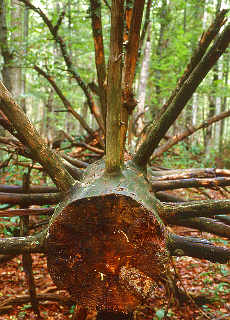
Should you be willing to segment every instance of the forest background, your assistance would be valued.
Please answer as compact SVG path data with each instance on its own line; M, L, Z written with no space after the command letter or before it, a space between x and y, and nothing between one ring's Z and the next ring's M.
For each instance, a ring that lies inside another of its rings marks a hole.
M94 46L91 23L91 14L88 1L33 1L34 5L42 10L58 30L58 38L51 32L38 12L31 10L27 1L4 0L0 5L0 36L2 80L50 146L63 152L66 157L70 154L77 157L80 148L84 147L91 129L97 131L98 124L88 105L91 98L99 104L96 70L94 62ZM148 130L148 126L160 112L162 107L175 87L197 45L202 34L212 22L217 13L230 6L229 1L197 1L163 0L161 1L148 1L144 15L138 61L134 84L134 93L138 103L133 113L128 132L127 150L132 154ZM230 113L228 106L230 93L229 88L229 48L223 55L198 88L177 120L169 130L162 143L163 148L158 148L152 156L151 164L159 168L204 168L209 167L230 168L229 156L230 146L229 117ZM33 163L33 170L28 159L19 154L11 144L10 138L0 126L0 154L2 183L21 185L23 173L32 170L31 180L32 184L51 183L48 177ZM109 55L110 3L102 0L102 19L106 62ZM90 163L101 157L104 153L92 146L90 152L82 154L79 159ZM2 232L10 236L15 230L17 223L15 217L2 221ZM59 44L62 39L70 60L66 59L65 53ZM189 197L195 190L191 190L182 196ZM163 312L159 311L156 317L161 318ZM217 197L218 195L210 193L208 197ZM228 271L222 268L223 275ZM204 304L203 311L209 308ZM74 65L74 72L69 72ZM23 6L23 2L28 6ZM3 166L7 163L8 167Z
M39 15L18 3L6 1L1 11L1 42L2 76L4 82L44 137L52 144L56 140L67 141L65 134L70 134L80 141L87 132L66 108L64 103L55 91L47 77L54 81L71 106L76 111L86 120L91 128L96 129L97 124L87 105L87 98L83 90L69 74L61 51ZM141 132L150 123L175 87L177 81L182 74L194 50L203 31L208 27L216 13L227 6L227 1L199 1L153 1L147 23L146 32L142 34L140 54L135 80L135 94L138 104L133 117L131 132L135 139L129 139L129 148L132 152L136 144L136 138ZM199 87L174 125L167 134L169 138L190 126L197 127L208 119L227 110L229 93L228 87L229 69L229 54L228 49L223 56ZM87 1L75 2L69 1L66 6L68 11L61 25L59 32L64 41L71 56L72 62L80 76L88 87L91 95L97 100L96 90L96 73L94 61L94 49L89 8ZM161 166L172 167L176 164L183 167L190 166L200 166L200 158L203 166L207 167L228 165L228 158L227 151L229 143L229 117L207 128L203 127L190 137L184 139L173 148L169 162L166 152ZM64 2L53 2L39 1L39 5L47 14L55 25L63 8ZM102 13L105 55L108 60L109 34L109 8L105 3L102 7ZM199 162L193 161L191 155L199 155ZM1 160L5 159L8 155L1 150Z

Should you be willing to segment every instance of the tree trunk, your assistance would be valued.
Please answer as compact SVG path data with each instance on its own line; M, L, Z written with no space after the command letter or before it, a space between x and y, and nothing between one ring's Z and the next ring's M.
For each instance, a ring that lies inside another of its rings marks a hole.
M15 31L11 33L11 40L12 44L16 45L16 50L19 55L23 54L23 51L21 50L22 42L23 44L22 38L23 32L23 11L17 0L11 0L12 11L11 12L11 26L14 30ZM11 92L16 99L21 99L22 91L22 74L21 61L15 58L14 63L11 67L12 90Z
M138 100L137 111L138 115L141 114L137 122L137 133L141 133L144 127L144 120L145 106L146 92L148 77L149 71L149 67L151 52L151 42L150 33L151 25L150 23L148 30L148 34L146 43L144 53L143 59L141 67L140 78L138 92Z
M87 168L85 177L81 185L76 185L51 219L47 234L48 268L53 280L59 288L68 290L75 299L77 304L87 308L98 309L104 311L132 312L137 305L148 297L154 295L158 287L164 283L168 273L169 257L167 246L168 233L154 209L154 204L156 200L149 191L150 187L143 173L133 166L132 162L128 163L120 176L106 175L104 162L101 161ZM101 313L99 319L108 319L106 313Z

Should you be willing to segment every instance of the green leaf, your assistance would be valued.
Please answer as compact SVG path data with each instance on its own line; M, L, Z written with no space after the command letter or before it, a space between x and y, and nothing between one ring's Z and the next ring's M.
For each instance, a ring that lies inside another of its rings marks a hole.
M158 309L156 313L157 319L163 319L165 314L165 310L163 309L159 309L159 311Z

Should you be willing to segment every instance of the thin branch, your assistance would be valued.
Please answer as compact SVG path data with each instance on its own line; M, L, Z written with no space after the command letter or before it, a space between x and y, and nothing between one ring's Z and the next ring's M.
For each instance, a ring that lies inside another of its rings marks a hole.
M16 150L16 152L8 150L8 154L10 152L14 153L19 154L30 159L34 161L38 161L35 155L26 148L26 141L22 135L17 133L17 132L8 125L4 127L9 130L12 134L21 139L19 140L23 142L24 142L25 146L16 140L9 139L4 137L0 137L0 142L7 144L13 145ZM63 165L66 170L71 176L73 178L77 180L81 180L82 176L82 171L75 167L76 166L71 165L71 163L68 159L68 161L63 157L62 156ZM58 152L55 154L59 157L60 156ZM33 163L32 166L30 167L33 167Z
M26 194L18 193L20 194L14 193L6 193L0 192L0 203L4 204L7 203L11 204L32 205L37 204L39 205L56 204L62 200L63 196L63 194L59 193L44 193L38 194L40 193L32 194Z
M57 154L52 151L41 137L37 131L18 104L14 101L12 97L8 91L5 87L1 81L0 83L0 108L13 125L15 129L19 132L22 139L22 143L24 143L30 148L31 152L38 162L43 166L46 171L50 176L59 189L66 192L71 188L75 181L65 168L61 159Z
M108 75L107 98L108 108L107 112L106 127L106 171L109 173L116 172L120 172L123 156L121 153L121 109L122 103L121 98L122 94L121 90L122 70L122 61L123 27L124 5L124 0L113 0L112 3L111 26L110 41L110 54L108 66Z
M176 180L172 180L158 181L154 179L150 180L150 182L152 186L152 191L153 189L155 193L157 191L170 190L183 188L202 187L211 188L219 186L230 186L230 178L222 177L219 177L215 178L206 178L208 179L203 178L199 179L199 178L184 179Z
M65 6L60 14L57 22L55 26L54 27L54 32L57 34L58 31L65 16L66 12L66 6Z
M44 243L44 237L45 233L43 232L34 236L21 237L1 238L0 241L0 254L17 254L22 253L20 254L29 253L45 253L46 249Z
M178 81L176 89L173 91L170 97L167 101L163 106L161 110L160 115L164 112L171 103L173 99L179 91L182 86L182 85L188 78L192 72L199 63L202 58L204 55L208 47L212 41L216 36L220 30L220 29L226 21L225 16L228 11L229 10L222 10L216 17L214 21L205 33L203 33L199 41L198 46L190 60L189 64L187 65L186 69L181 77Z
M133 95L131 91L132 91L132 87L135 74L136 64L138 56L139 43L140 37L140 32L143 13L144 6L145 0L135 0L133 6L132 16L129 34L128 41L126 49L125 61L124 72L124 82L123 86L124 104L127 109L134 107L129 105L129 101ZM133 111L131 109L129 112Z
M99 88L99 94L102 113L103 117L104 125L106 124L107 100L106 91L106 83L105 85L106 77L106 68L104 51L103 36L102 28L101 13L101 1L99 0L90 0L91 8L91 14L92 28L94 41L95 57L95 61L97 72L97 76Z
M67 296L66 296L53 293L38 293L37 296L38 301L52 301L57 302L60 304L64 304L71 306L77 302L72 298ZM28 295L15 295L17 296L9 297L5 297L3 301L0 302L0 309L2 312L9 309L13 308L13 305L20 305L25 304L30 302L30 296Z
M122 153L124 153L124 149L128 124L129 115L132 113L137 104L132 88L135 75L137 61L138 57L138 53L140 36L141 25L143 14L145 0L134 0L130 28L128 36L128 41L126 46L126 50L124 66L124 74L122 86L123 92L122 91L123 97L123 104L121 112L121 120L122 124L121 131L121 143Z
M230 211L230 200L226 199L224 200L210 200L192 201L181 203L175 203L171 204L167 203L157 203L158 208L158 212L160 216L168 221L172 221L176 219L183 219L193 217L210 217L218 215L228 214Z
M153 168L148 168L148 177L151 179L160 181L165 180L174 180L192 178L205 178L221 176L230 176L230 170L225 170L213 168L198 168L180 169L164 170L160 170L156 171L151 169Z
M39 67L35 65L34 68L38 73L47 79L59 97L62 101L68 112L69 112L78 120L81 125L90 135L94 137L94 131L90 128L86 122L81 116L80 114L75 111L70 102L64 95L61 90L57 85L52 76L50 75Z
M58 191L56 187L50 186L30 185L29 192L32 193L57 193L57 191ZM22 186L12 185L10 185L0 184L0 192L9 193L24 193L23 190Z
M150 14L152 2L152 0L148 0L146 7L144 22L143 27L141 33L139 47L139 56L142 49L144 42L145 37L150 23Z
M223 237L230 238L230 226L227 225L215 219L200 217L201 218L197 218L179 219L171 220L170 224L179 226L183 226L199 230L203 232L207 232L213 234Z
M89 164L88 163L74 158L69 156L62 152L61 151L61 156L67 161L73 165L79 168L87 168Z
M104 150L97 148L86 143L82 142L73 142L72 144L75 146L84 147L84 148L96 153L101 154L99 155L104 155Z
M6 217L23 216L35 216L48 215L52 215L54 211L54 208L41 208L31 209L28 208L24 209L18 209L4 210L0 210L0 217Z
M111 11L111 7L108 2L107 0L103 0L103 1L109 10Z
M224 52L228 46L230 41L230 24L228 24L223 31L219 36L214 44L192 72L186 81L184 81L182 86L179 91L174 98L167 109L162 115L159 120L154 122L151 127L149 133L146 138L140 146L135 156L134 157L134 161L137 166L145 168L149 159L161 140L164 136L170 127L174 122L177 118L180 113L199 85Z
M185 199L174 195L170 193L166 192L156 192L155 194L156 198L160 200L160 201L167 202L174 202L172 203L177 202L175 203L180 202L185 202Z
M218 121L230 116L230 110L228 110L212 117L202 122L200 125L196 126L189 126L184 130L182 132L178 133L161 146L157 148L154 152L151 158L155 158L160 156L166 151L179 142L183 140L197 131L203 128L205 128Z
M208 260L212 262L218 262L223 264L228 262L230 259L230 250L222 247L215 246L210 242L206 240L192 237L186 237L180 236L173 234L169 234L168 248L171 254L177 256L188 256Z
M61 51L69 73L71 73L73 77L77 82L83 91L87 99L88 104L92 113L95 117L98 124L101 129L103 129L103 124L100 112L93 99L87 86L81 78L74 66L71 57L68 53L68 52L65 41L63 40L61 36L58 35L58 30L56 30L51 21L40 8L35 7L29 0L18 0L23 3L30 9L34 11L39 14L39 15L47 26L54 39L59 46Z

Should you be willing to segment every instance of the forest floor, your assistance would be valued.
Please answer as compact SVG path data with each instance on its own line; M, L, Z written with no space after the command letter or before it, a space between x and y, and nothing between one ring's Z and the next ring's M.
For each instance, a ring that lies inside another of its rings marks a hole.
M230 319L230 266L212 263L205 260L200 260L188 257L181 257L172 259L172 271L176 274L175 281L177 285L184 294L182 299L174 299L172 295L169 299L165 299L164 292L159 292L158 297L153 298L137 308L135 315L135 320L155 320L160 319L191 320L214 319L212 320ZM0 264L0 320L8 320L37 319L33 311L29 302L24 300L15 304L11 301L16 297L28 296L28 289L26 279L23 270L21 256L17 256L9 261ZM48 273L45 256L41 254L33 254L33 269L37 293L42 295L49 294L58 294L62 297L68 297L67 293L57 290ZM74 309L74 305L45 300L39 302L39 307L42 319L59 320L72 319ZM172 227L173 231L180 235L201 237L206 238L218 245L222 245L230 247L230 243L225 239L221 239L206 233L202 233L183 227ZM208 192L211 198L216 198L220 197L220 193L212 190ZM94 320L96 315L94 312L88 315L87 320ZM167 316L164 314L167 309ZM198 198L203 197L200 194Z
M174 258L174 264L177 276L177 284L186 294L187 298L183 301L166 301L163 295L163 292L159 292L159 296L154 299L150 299L146 304L139 306L136 312L136 320L159 319L163 319L164 314L164 310L168 308L167 319L183 319L187 320L192 319L219 319L230 319L230 273L227 265L223 265L211 263L204 260L200 260L187 257L181 258ZM30 303L20 303L17 305L11 305L10 299L16 296L28 295L27 283L23 271L21 257L17 256L13 260L0 264L0 320L36 319L31 307ZM58 291L54 285L47 271L45 256L40 254L33 254L33 264L34 276L36 284L37 292L41 294L56 293L62 296L68 296L64 291ZM61 305L60 303L51 301L44 301L39 303L40 312L43 319L57 320L71 319L74 308L69 305ZM177 233L185 235L199 236L199 234L184 228L177 228ZM92 313L87 319L95 320L95 314ZM9 307L2 308L3 304ZM10 300L6 304L6 299Z

